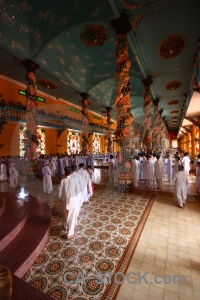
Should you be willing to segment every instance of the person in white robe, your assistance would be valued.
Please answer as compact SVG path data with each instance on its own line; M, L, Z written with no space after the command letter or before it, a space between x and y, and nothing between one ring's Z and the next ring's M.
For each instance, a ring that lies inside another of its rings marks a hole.
M74 232L76 224L77 224L77 219L79 211L78 195L80 194L80 191L78 183L76 178L71 177L72 171L70 167L66 167L65 172L66 178L62 179L59 185L58 190L58 197L62 202L62 224L65 230L68 230L67 239L71 239L75 237L75 232Z
M174 179L176 175L178 172L178 166L182 163L180 161L180 157L176 155L177 156L173 156L175 157L172 173L172 180L174 183Z
M162 188L162 184L163 170L163 166L161 158L160 160L160 155L156 155L156 159L158 160L155 161L154 168L154 177L156 181L156 187L157 189L161 189Z
M48 194L53 191L52 180L50 167L49 169L49 162L47 161L45 161L45 164L43 168L42 167L43 181L43 189L44 193L47 193Z
M184 204L186 203L187 195L187 186L189 183L188 178L185 172L184 171L184 167L181 165L179 165L178 168L179 172L176 175L174 181L176 185L176 195L178 202L179 207L183 208Z
M189 157L188 158L188 153L186 153L188 152L184 153L184 157L182 158L181 162L184 168L184 173L185 171L186 175L189 175L190 167L190 161L191 161Z
M10 172L10 179L9 177L10 181L10 187L14 188L14 187L18 186L18 178L19 174L15 167L15 164L13 163L11 163L10 169L9 174Z
M102 159L102 163L105 164L106 164L106 155L103 150Z
M195 183L196 183L197 192L200 193L200 161L197 161L196 168L196 179Z
M84 197L82 192L84 188L83 180L82 179L81 175L76 172L77 170L77 165L73 165L71 166L72 172L71 177L76 179L74 180L78 181L77 182L79 186L80 193L77 196L78 213L78 215L81 209L81 207L84 201Z
M83 187L84 187L82 191L83 197L83 202L89 202L88 186L90 179L90 177L87 171L85 170L84 169L84 165L85 164L81 163L79 165L79 170L77 172L82 178L83 183Z
M54 160L55 159L51 159L50 164L49 162L49 167L51 171L51 176L54 177L55 177L56 171L56 166Z
M115 163L113 155L110 155L110 160L108 173L109 179L109 183L114 186L114 175L115 167Z
M90 177L90 180L88 188L89 188L88 192L90 197L94 194L94 172L91 165L88 165L86 170L87 170L88 173Z
M132 183L134 187L137 187L138 185L139 179L140 167L140 163L138 155L136 158L133 158L132 163L131 169L132 173Z
M166 173L167 171L168 182L172 182L172 159L169 153L167 156Z
M1 166L1 170L0 181L2 181L7 180L7 168L5 162L6 161L2 161Z
M142 153L139 158L140 164L140 179L144 179L144 170L146 159Z
M146 184L147 188L152 188L153 182L153 169L154 165L150 160L150 156L148 155L146 155L146 159L147 159L145 163L144 170L144 177Z

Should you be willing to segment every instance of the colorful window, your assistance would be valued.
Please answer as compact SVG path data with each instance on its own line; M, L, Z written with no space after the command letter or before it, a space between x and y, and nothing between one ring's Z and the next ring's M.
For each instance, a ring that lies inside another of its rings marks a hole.
M95 154L100 153L100 135L96 134L94 134L93 137L93 153Z
M80 151L80 133L74 132L69 131L68 133L67 142L67 147L68 153L69 155L79 153Z
M37 147L37 152L38 156L42 154L45 154L45 129L39 128L37 130L37 138L39 142L38 149ZM24 156L25 152L25 140L27 139L26 132L26 126L20 126L19 134L20 146L20 156Z
M178 148L178 144L176 139L173 139L172 142L172 147L173 149L177 149Z
M199 154L199 139L200 137L199 128L200 127L196 126L196 135L195 144L196 142L195 148L196 154L195 152L196 156Z

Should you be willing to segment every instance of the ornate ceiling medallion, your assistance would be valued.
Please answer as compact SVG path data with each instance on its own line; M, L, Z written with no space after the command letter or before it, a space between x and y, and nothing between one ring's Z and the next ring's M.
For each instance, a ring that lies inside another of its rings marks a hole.
M89 24L91 25L87 25L81 30L80 35L81 40L82 38L83 43L90 47L93 46L103 46L108 40L110 36L109 35L105 27L101 25L93 24Z
M174 114L178 113L178 110L174 110L170 112L170 114Z
M177 100L173 100L169 102L168 101L168 105L175 105L179 104L179 101Z
M55 83L46 79L39 79L38 78L37 83L44 87L48 88L49 89L57 89L58 87L59 86Z
M166 85L166 89L169 90L174 90L178 89L181 85L181 82L179 81L174 81L170 82Z
M186 45L186 41L184 37L180 35L171 35L173 36L169 36L162 41L159 46L159 53L162 58L166 59L170 59L175 57L183 51Z

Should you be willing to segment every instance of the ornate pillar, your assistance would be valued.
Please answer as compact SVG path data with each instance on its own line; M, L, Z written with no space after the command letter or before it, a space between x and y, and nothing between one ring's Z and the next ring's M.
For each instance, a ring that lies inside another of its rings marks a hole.
M89 121L88 116L88 106L89 102L88 100L89 94L85 93L80 93L80 95L82 98L82 132L82 148L81 153L83 154L87 154L88 152L89 143L88 136L88 125Z
M154 107L154 121L153 125L152 140L154 146L154 150L156 150L156 152L159 148L157 136L159 135L160 128L159 127L159 121L160 115L158 107L159 102L159 98L158 98L154 100L153 99Z
M107 150L108 153L113 153L113 144L112 140L111 127L112 122L111 121L111 112L112 108L110 107L106 107L107 115L107 137L108 141Z
M26 90L26 113L25 117L26 121L26 128L27 126L26 134L27 138L25 141L25 157L29 159L29 160L33 160L37 158L37 154L36 150L38 146L39 143L37 139L37 103L36 90L37 86L36 81L35 72L39 67L39 65L29 59L23 62L22 63L24 67L25 67L27 71L26 78L27 89Z
M144 113L143 124L143 143L145 147L147 152L148 152L152 150L152 130L151 111L151 107L152 103L150 87L152 83L153 82L151 77L149 77L147 78L142 80L142 81L144 85L144 104L143 109Z
M115 134L115 141L119 144L120 148L118 168L119 172L119 181L118 183L119 191L123 192L127 192L131 190L132 183L131 176L131 157L133 152L132 149L132 138L134 137L133 124L133 117L130 111L130 107L131 105L130 100L131 86L129 80L129 69L131 65L131 61L128 57L128 43L127 34L132 28L132 27L129 21L129 15L124 14L119 18L111 21L111 25L115 31L116 35L116 65L115 78L117 86L117 90L115 100L114 98L114 103L116 107L117 115L117 128Z
M191 128L191 139L192 153L192 158L196 158L196 129L194 123Z

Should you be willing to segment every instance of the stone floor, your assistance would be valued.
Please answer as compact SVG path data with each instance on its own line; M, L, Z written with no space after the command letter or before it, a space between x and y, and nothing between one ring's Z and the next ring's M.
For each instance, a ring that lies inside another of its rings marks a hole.
M140 238L136 249L126 274L132 272L136 273L130 276L130 281L136 280L138 282L132 285L126 281L121 286L120 290L116 299L119 300L163 300L200 300L200 202L194 201L188 201L183 210L176 206L175 199L169 197L157 196L150 213ZM147 272L146 278L148 282L143 281L139 282L139 273L142 275ZM180 284L175 278L176 275L186 276L180 280ZM159 280L156 279L155 275L160 275ZM155 284L158 280L159 284Z
M198 195L194 184L195 180L195 176L191 174L188 189L189 199L183 209L177 207L177 203L174 194L175 187L173 183L168 183L164 177L163 187L162 192L166 192L166 195L159 195L159 190L143 230L132 258L126 273L129 277L129 281L137 283L129 283L126 279L120 287L116 300L142 300L146 299L153 300L187 300L200 300L200 202L197 197L191 197ZM108 168L95 168L95 182L99 185L107 186L108 178ZM145 189L143 181L140 180L139 189ZM147 281L143 280L139 281L139 277L146 273L145 277ZM168 191L172 191L172 196L168 196ZM177 275L183 276L178 280ZM55 190L57 185L54 185ZM151 194L151 189L148 193ZM136 274L129 274L133 272Z

